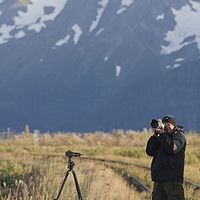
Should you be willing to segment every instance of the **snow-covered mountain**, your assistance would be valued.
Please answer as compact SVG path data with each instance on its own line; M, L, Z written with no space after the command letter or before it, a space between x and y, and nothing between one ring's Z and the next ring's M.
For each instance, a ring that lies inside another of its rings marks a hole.
M149 126L152 117L161 117L165 114L174 114L179 122L189 129L200 130L199 120L200 112L199 68L200 44L200 0L172 0L166 1L162 0L81 0L77 1L71 0L0 0L0 129L10 128L17 130L22 129L26 123L32 127L43 130L68 130L72 131L107 130L115 128L134 129L141 129Z

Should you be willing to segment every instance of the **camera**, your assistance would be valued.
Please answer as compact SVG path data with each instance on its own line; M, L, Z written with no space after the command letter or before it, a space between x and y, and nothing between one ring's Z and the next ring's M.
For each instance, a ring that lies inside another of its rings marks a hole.
M164 129L165 125L163 124L161 119L152 119L151 123L151 127L155 129Z
M69 150L65 152L65 156L69 158L76 157L80 157L81 155L81 153L75 152Z

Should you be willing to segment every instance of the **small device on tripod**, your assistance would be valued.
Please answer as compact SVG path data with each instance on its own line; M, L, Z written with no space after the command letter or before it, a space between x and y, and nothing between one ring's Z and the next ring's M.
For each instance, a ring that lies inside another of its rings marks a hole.
M56 198L54 198L54 200L58 200L61 194L63 188L65 184L67 178L69 174L69 172L72 172L74 180L75 183L78 196L78 200L83 200L80 189L77 177L75 172L73 168L75 165L75 163L71 160L73 156L74 157L80 157L81 155L81 154L77 152L73 152L69 150L65 152L65 156L68 157L68 170L67 170L61 186L58 194Z

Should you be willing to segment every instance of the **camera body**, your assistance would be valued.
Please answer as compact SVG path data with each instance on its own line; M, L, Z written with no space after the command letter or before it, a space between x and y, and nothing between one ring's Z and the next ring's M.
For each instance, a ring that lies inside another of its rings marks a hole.
M151 123L151 127L155 129L164 129L165 127L165 126L161 119L152 119Z
M75 152L69 150L65 152L65 156L69 158L76 157L80 157L81 155L81 153Z

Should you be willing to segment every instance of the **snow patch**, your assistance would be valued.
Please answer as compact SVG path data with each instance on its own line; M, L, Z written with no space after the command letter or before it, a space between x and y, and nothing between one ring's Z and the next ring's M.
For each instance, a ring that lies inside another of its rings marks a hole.
M0 0L0 4L4 2L4 0Z
M73 40L75 44L77 44L79 40L81 35L82 35L82 31L79 25L76 24L72 26L72 30L74 31L74 36Z
M160 14L162 15L158 15L156 18L156 21L163 20L165 16L164 14Z
M14 5L11 6L14 6L12 7L16 9L22 7L26 6L32 2L29 0L15 0L15 1Z
M104 30L104 28L100 28L102 29L99 29L95 35L96 36L97 36L103 32Z
M10 33L13 29L14 31L15 26L12 26L4 24L0 27L0 45L9 42L7 41L13 37L10 35Z
M181 62L185 59L183 58L178 58L174 61L177 62Z
M121 0L121 6L125 6L128 7L135 1L133 0Z
M128 8L125 7L120 8L117 12L117 14L121 14L123 12Z
M38 33L42 30L41 29L46 27L46 26L42 21L41 23L33 24L28 27L28 30L33 30Z
M26 12L18 11L18 16L17 16L13 18L15 25L16 25L20 28L27 26L29 27L31 23L33 29L35 26L32 25L37 25L36 32L38 31L38 26L40 27L44 27L44 22L49 21L53 21L57 16L64 8L64 7L67 2L67 0L47 0L39 1L31 0L31 5L30 3L27 7L27 11ZM55 8L53 12L49 14L45 14L45 10L43 9L46 7L53 7Z
M14 29L18 30L23 28L27 28L28 32L29 30L33 30L36 32L40 32L42 28L46 28L45 22L49 21L53 21L64 8L68 0L41 0L43 1L30 0L30 4L27 5L27 7L26 11L18 11L16 16L13 17L13 21L14 25L10 26L12 25L5 24L0 27L0 44L2 44L8 42L8 40L12 38L9 33ZM48 7L52 7L54 8L52 13L46 14L45 13L45 8ZM10 28L6 29L5 31L5 26ZM4 1L0 0L1 4Z
M199 50L200 50L200 28L199 24L200 14L200 3L192 0L190 0L190 4L192 5L192 8L188 5L183 6L180 10L176 10L172 8L172 11L175 17L176 24L175 29L166 33L166 37L163 39L169 44L166 46L161 46L161 55L167 55L177 51L187 45L195 42L196 43ZM195 38L191 41L184 40L187 38L192 36Z
M17 39L18 39L22 38L26 35L24 31L20 31L16 34L15 34L14 38Z
M75 24L72 26L72 30L74 31L74 36L73 38L74 44L77 44L79 40L81 35L82 35L82 31L79 25ZM71 37L68 33L65 37L57 41L54 46L53 49L56 49L56 46L61 46L68 43L68 42Z
M121 71L121 66L117 65L116 64L115 69L116 71L115 76L118 77L120 75Z
M182 65L178 64L174 64L173 67L174 68L180 67Z
M92 23L90 27L89 33L90 32L91 32L97 28L95 27L97 27L100 20L109 2L109 0L101 0L97 3L101 6L101 8L97 9L97 13L96 18Z
M169 65L168 64L165 68L169 70L172 70L181 66L181 64L174 64L173 66Z
M67 43L68 43L69 39L70 39L70 35L66 35L66 37L64 37L64 38L59 40L59 41L56 42L54 47L56 46L61 46ZM53 48L53 50L54 49L56 48Z
M169 69L171 69L171 67L172 66L168 65L164 68Z
M106 56L105 58L104 56L104 61L107 61L108 60L108 56Z
M134 3L134 0L121 0L121 5L118 11L117 10L117 14L120 14L125 11L128 7Z

